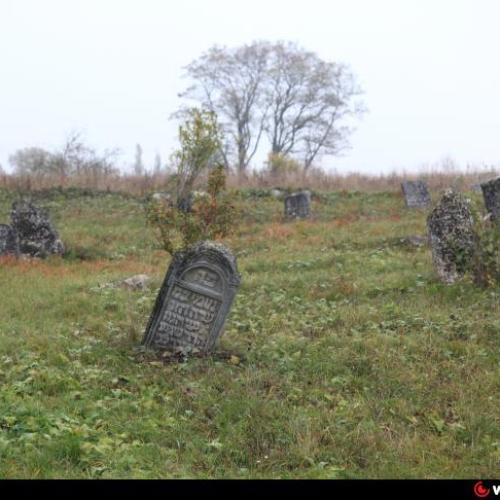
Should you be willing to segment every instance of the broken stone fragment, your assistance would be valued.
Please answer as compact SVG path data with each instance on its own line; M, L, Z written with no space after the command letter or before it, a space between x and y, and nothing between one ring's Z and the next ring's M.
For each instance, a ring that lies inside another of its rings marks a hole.
M13 202L11 214L11 227L16 232L19 243L19 250L21 254L33 257L46 257L51 254L63 255L64 251L64 245L60 239L58 234L52 224L46 211L35 206L31 202L23 201Z
M135 275L122 281L119 285L123 287L132 290L142 290L146 289L151 281L151 279L148 275L144 274L138 274L140 275Z

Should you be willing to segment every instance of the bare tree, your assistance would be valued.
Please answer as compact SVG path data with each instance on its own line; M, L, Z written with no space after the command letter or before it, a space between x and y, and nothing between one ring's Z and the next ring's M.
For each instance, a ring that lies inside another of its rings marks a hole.
M271 146L271 153L287 155L296 153L303 157L306 171L319 153L338 154L347 144L347 138L351 129L343 123L347 117L359 115L363 110L363 105L354 98L360 95L361 91L348 67L343 64L324 62L315 53L306 51L292 43L278 42L270 48L271 59L266 88L270 108L268 125L266 129Z
M9 158L9 162L15 167L15 173L19 175L26 175L40 177L51 175L58 175L60 185L64 185L67 179L72 176L86 175L96 179L100 176L108 176L117 172L114 162L119 150L105 150L103 154L99 154L83 142L81 132L69 132L61 148L52 152L36 147L30 147L19 150Z
M51 166L50 170L58 175L60 180L62 186L68 177L81 174L85 168L86 158L93 153L84 143L82 137L83 134L79 131L74 130L69 132L62 147L57 151L51 154Z
M144 166L142 158L143 151L141 146L140 144L136 144L136 148L134 166L134 171L135 175L140 176L144 174Z
M315 53L307 51L293 43L260 41L233 49L214 47L187 67L187 74L195 83L179 96L199 100L204 107L217 113L222 129L229 141L221 152L227 166L235 155L239 172L244 172L257 151L263 135L267 135L272 155L295 155L302 158L306 171L320 154L337 154L348 145L348 136L352 130L349 119L358 116L364 109L361 102L355 99L362 93L348 65L323 61Z
M159 153L156 153L155 156L154 160L153 171L154 175L158 176L161 172L162 166L162 162L161 157Z
M216 113L224 136L231 139L231 146L225 143L220 152L227 168L231 164L231 155L235 153L238 172L243 173L247 169L258 148L266 120L266 107L263 98L262 87L267 69L268 45L257 42L233 49L214 47L186 67L186 73L195 83L179 96L201 101L202 107Z

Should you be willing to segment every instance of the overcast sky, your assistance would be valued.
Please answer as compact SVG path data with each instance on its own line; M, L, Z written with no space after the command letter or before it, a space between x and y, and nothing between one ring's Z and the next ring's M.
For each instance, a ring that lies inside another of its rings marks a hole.
M207 0L0 0L0 163L8 170L8 156L23 146L39 146L49 149L59 147L70 130L82 130L88 144L98 149L119 147L121 165L132 165L136 142L143 146L145 163L150 166L157 151L165 161L176 145L177 124L168 118L180 106L177 94L186 87L182 68L214 44L235 46L257 40L289 40L318 53L324 60L346 62L358 77L369 112L361 119L351 140L352 147L342 158L326 158L323 164L340 172L358 171L376 173L400 169L411 171L450 157L461 165L500 165L500 1L491 0Z

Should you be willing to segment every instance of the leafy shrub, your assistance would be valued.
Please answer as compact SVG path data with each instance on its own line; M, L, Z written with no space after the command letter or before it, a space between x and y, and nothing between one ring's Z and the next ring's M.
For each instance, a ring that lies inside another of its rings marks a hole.
M179 136L181 147L174 155L176 162L176 172L174 179L176 186L176 199L175 204L169 201L153 202L147 206L147 218L149 223L156 228L161 245L171 255L200 240L223 238L230 232L235 216L235 209L226 190L226 174L223 166L217 160L217 154L220 150L221 138L215 115L213 113L192 109L184 125L180 127ZM199 175L208 169L207 192L196 197L193 194L193 186Z
M302 171L302 167L298 161L292 158L287 155L280 153L272 153L268 154L267 167L269 171L272 176L281 177L285 177L290 174L296 174Z

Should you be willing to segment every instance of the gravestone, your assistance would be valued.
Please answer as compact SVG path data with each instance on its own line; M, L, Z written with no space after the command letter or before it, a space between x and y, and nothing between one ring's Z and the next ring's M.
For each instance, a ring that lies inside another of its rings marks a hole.
M406 206L409 208L424 208L429 206L431 202L431 198L427 187L424 181L406 181L401 184L403 193L405 198Z
M483 193L484 202L487 210L491 215L491 220L495 221L498 225L500 222L500 177L481 184L481 188Z
M175 254L159 293L143 339L143 345L154 349L181 350L197 349L202 352L208 352L213 349L221 333L223 326L240 283L240 276L237 270L236 259L228 249L222 245L208 241L204 241L189 247L186 251Z
M155 202L162 203L162 202L167 204L171 206L172 204L172 195L168 193L164 192L156 192L151 195L151 200Z
M152 279L149 276L144 274L139 274L128 278L120 282L120 287L126 288L130 290L145 290Z
M185 213L189 213L192 212L192 208L194 201L194 196L192 192L191 192L186 195L182 195L177 201L177 209Z
M11 226L18 236L20 253L34 257L45 257L50 254L57 254L61 255L64 251L64 246L52 224L46 211L34 206L31 202L21 201L13 203L11 214Z
M474 255L477 242L477 236L474 230L474 222L469 203L463 196L450 189L443 194L442 199L429 215L427 219L428 235L432 253L433 262L437 273L442 282L452 284L464 275Z
M276 199L283 197L283 191L279 188L273 188L270 192L271 197L272 197Z
M289 219L296 218L306 218L310 217L310 211L311 193L308 191L302 191L286 196L284 200L284 207L285 217Z
M19 256L19 244L17 235L15 231L8 225L0 224L0 256L10 255L15 256Z

